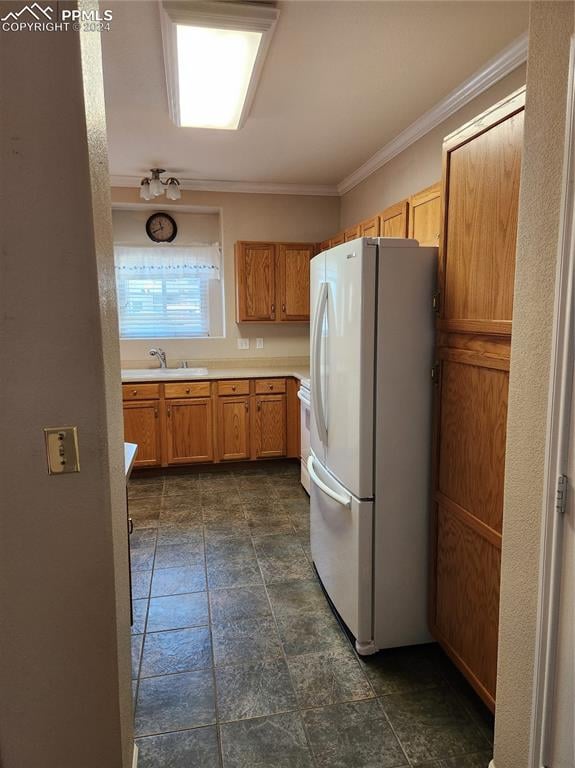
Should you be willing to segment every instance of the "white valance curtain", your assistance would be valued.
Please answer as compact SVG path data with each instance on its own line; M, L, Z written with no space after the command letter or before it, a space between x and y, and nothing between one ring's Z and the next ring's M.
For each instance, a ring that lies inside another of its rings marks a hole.
M115 245L115 263L116 271L125 277L136 278L152 278L203 277L207 279L220 279L221 259L219 243L212 244L196 244L183 247L168 245L145 246Z

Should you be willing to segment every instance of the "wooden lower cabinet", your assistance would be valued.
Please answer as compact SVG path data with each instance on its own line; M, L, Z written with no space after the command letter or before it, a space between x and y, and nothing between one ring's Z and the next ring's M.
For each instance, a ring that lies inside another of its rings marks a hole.
M286 427L287 411L287 399L285 393L275 395L256 395L254 399L253 420L253 428L252 435L254 446L254 458L263 458L282 457L287 455L287 431Z
M225 461L250 459L250 397L223 396L218 398L217 430L218 434L218 460Z
M159 414L160 400L146 401L142 400L138 401L124 402L124 433L126 442L138 444L138 449L134 467L152 467L161 465L161 435Z
M125 440L139 445L135 466L140 468L279 458L300 458L300 404L297 396L299 382L293 377L269 377L269 378L205 381L184 381L138 385L123 384L124 430Z
M166 436L167 464L187 464L213 461L214 457L213 442L213 428L212 401L210 397L204 398L177 399L166 401Z

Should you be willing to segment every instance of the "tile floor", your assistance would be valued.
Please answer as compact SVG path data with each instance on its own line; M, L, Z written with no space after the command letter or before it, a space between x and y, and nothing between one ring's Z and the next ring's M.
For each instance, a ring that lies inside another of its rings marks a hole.
M300 485L298 463L270 463L242 469L134 478L129 485L130 511L135 527L131 542L134 599L133 664L136 734L140 751L139 768L396 768L487 768L491 753L492 728L489 716L469 688L435 645L384 652L365 660L359 659L328 605L311 564L309 544L309 501Z

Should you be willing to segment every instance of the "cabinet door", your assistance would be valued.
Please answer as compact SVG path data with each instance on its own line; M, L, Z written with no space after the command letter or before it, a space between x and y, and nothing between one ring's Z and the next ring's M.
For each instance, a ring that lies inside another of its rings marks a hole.
M344 238L345 242L353 240L360 237L360 225L355 226L345 230L344 234Z
M409 237L417 239L422 246L435 246L439 245L441 210L440 212L441 203L440 182L431 186L412 196L409 200L410 215L409 220Z
M238 242L236 245L235 260L237 313L237 322L256 321L276 321L276 248L274 243L252 242Z
M256 458L278 457L285 456L287 452L286 407L286 395L264 395L255 397L254 428L255 454Z
M402 201L387 208L379 215L380 225L380 235L383 237L399 237L404 238L408 236L408 212L409 204L407 200Z
M330 240L330 247L334 247L343 243L346 241L345 236L346 235L342 232L336 235L332 238Z
M281 321L309 321L310 311L309 299L310 295L310 261L314 254L315 249L313 244L278 244L278 255L280 278L280 296L281 300L280 317Z
M359 228L360 232L360 236L371 237L378 237L380 233L379 218L376 216L370 219L367 219L360 223Z
M141 401L125 402L123 406L124 424L124 441L137 444L138 448L134 465L136 467L157 466L161 464L161 434L159 424L159 401Z
M249 397L218 397L218 454L220 460L240 460L250 458Z
M202 462L210 462L214 459L212 432L213 428L212 415L212 402L210 398L190 398L178 400L169 400L166 404L166 414L167 458L168 464L186 464Z

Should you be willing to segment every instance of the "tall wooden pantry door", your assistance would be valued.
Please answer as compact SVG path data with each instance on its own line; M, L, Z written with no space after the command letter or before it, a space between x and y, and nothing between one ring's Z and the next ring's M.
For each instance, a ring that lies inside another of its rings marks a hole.
M440 301L437 345L438 373L435 405L434 496L432 519L432 572L430 602L430 621L432 632L492 710L495 702L504 470L516 236L524 109L524 88L445 139L443 151L442 230L439 271Z

